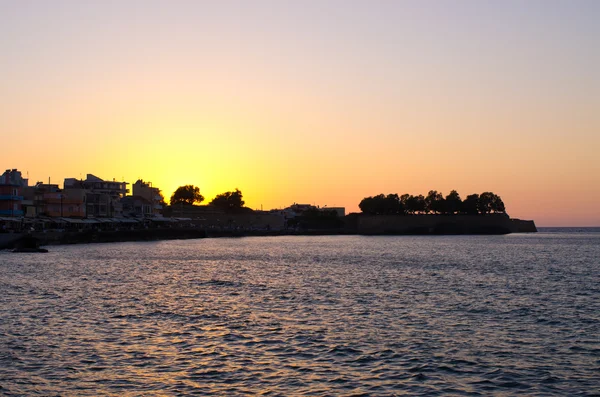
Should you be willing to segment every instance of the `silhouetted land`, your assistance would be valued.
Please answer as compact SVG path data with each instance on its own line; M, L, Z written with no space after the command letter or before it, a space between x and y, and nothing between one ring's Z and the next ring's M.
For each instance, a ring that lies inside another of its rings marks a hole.
M31 237L36 240L36 246L68 244L99 243L137 241L146 241L227 237L317 235L447 235L470 234L501 234L525 232L537 232L535 222L511 219L505 214L493 214L473 216L467 215L415 215L409 216L350 214L332 227L331 220L326 219L320 224L314 219L303 227L290 228L281 230L261 230L226 228L184 227L180 226L150 228L130 230L86 230L80 231L48 230L41 232L17 233L0 233L0 249L14 248L20 246L25 238L31 246Z

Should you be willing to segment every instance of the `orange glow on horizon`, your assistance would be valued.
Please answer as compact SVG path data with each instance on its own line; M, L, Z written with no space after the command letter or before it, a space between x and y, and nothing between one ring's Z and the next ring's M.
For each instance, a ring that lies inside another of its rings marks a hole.
M72 2L68 6L0 4L0 48L4 56L0 78L0 131L5 145L0 166L29 173L31 183L50 180L61 185L64 178L93 174L108 180L116 179L134 183L139 177L162 189L166 201L179 185L197 185L208 202L216 195L239 187L249 208L280 208L296 202L346 207L347 213L357 211L360 199L381 193L426 194L428 190L457 191L463 196L490 190L502 197L511 216L535 220L539 226L600 225L600 156L600 103L596 48L600 31L595 19L597 4L563 3L529 13L519 4L476 4L437 7L435 12L420 3L354 4L339 8L328 2L316 4L270 3L237 4L233 9L224 4L185 3L176 8L159 1L138 9L127 2L113 5Z

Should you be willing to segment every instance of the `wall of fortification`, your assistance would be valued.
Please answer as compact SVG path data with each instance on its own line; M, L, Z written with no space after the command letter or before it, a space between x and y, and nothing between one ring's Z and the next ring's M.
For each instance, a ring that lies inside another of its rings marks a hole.
M512 222L515 229L515 232L520 233L526 233L537 232L537 228L534 221L533 220L529 220L511 219Z
M359 234L499 234L517 232L517 226L506 214L472 215L409 215L405 216L393 215L377 215L373 216L363 215L359 217L357 230Z

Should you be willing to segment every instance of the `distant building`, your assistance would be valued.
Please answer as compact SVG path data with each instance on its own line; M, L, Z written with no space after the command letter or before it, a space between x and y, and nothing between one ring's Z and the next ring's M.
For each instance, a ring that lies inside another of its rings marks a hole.
M21 172L16 169L7 169L0 178L1 183L5 185L15 185L21 187L28 187L28 178L22 178Z
M123 214L121 199L130 191L127 188L128 182L106 181L91 174L87 174L85 180L81 180L74 178L66 178L64 181L64 191L68 191L74 189L81 189L85 190L85 198L86 208L85 212L87 217L121 217Z
M45 184L41 182L37 182L35 186L22 187L22 193L24 198L22 204L25 217L35 217L41 215L45 215L46 207L46 203L44 200L44 194L49 193L55 193L60 191L58 184Z
M315 210L319 209L316 206L308 204L299 204L295 203L290 206L282 210L283 213L286 219L289 219L294 218L301 215L306 211L311 210Z
M9 217L18 216L23 216L23 212L22 207L23 196L21 196L21 187L17 185L9 184L0 184L0 216L11 216Z
M291 219L301 215L306 211L311 210L324 211L335 211L338 217L345 217L345 207L326 207L328 206L320 207L308 204L299 204L295 203L290 206L284 209L278 211L281 211L287 219Z
M28 180L22 178L21 173L15 169L9 169L4 172L0 178L0 216L19 217L23 216L22 204L23 200L21 189L28 184Z
M335 211L338 217L342 218L345 217L345 207L330 207L324 206L326 207L322 207L318 210L323 211Z
M121 199L121 201L123 208L123 213L125 216L144 217L152 215L152 206L151 202L143 197L136 195L131 196L127 196Z
M44 215L51 217L84 218L86 217L86 202L87 192L83 189L69 189L57 192L49 192L43 194L44 206Z
M151 206L151 210L149 214L156 215L161 213L162 207L161 202L163 201L163 197L159 188L153 187L151 182L145 182L140 179L135 182L132 186L132 197L140 197L146 200Z

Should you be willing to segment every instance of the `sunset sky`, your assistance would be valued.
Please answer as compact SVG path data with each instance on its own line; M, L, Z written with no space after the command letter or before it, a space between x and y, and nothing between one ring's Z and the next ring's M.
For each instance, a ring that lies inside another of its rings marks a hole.
M490 190L502 197L511 217L534 219L539 226L600 226L600 1L457 1L70 1L0 0L0 168L17 168L30 177L30 184L43 180L61 184L66 177L84 177L88 173L132 183L141 178L162 189L167 200L178 185L196 184L209 202L217 193L240 188L249 207L266 209L288 206L294 202L346 207L348 212L357 211L361 198L381 193L426 194L431 188L446 194L454 188L463 196Z

